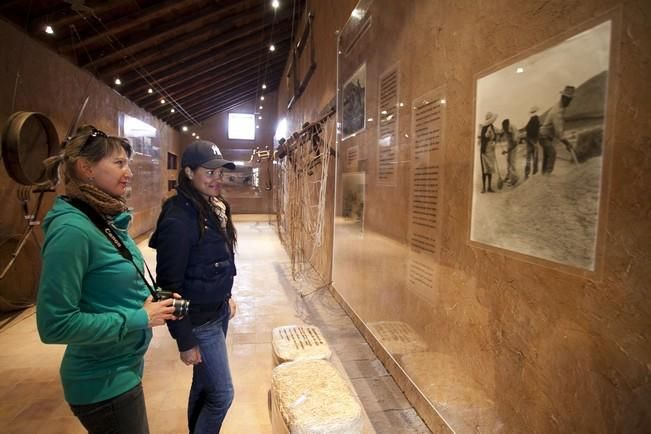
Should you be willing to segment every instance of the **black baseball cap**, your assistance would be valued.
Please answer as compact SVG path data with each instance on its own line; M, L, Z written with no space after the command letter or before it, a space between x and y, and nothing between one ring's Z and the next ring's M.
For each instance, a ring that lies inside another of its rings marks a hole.
M233 171L236 168L233 162L224 159L217 145L211 142L203 140L199 140L191 143L187 146L182 155L181 164L182 167L189 167L194 170L199 166L210 169L214 169L224 167Z

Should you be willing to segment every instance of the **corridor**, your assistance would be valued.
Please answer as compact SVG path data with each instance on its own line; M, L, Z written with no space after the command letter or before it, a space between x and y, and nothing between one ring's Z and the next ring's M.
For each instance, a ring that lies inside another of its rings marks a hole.
M278 325L313 324L321 329L333 352L332 361L354 389L364 409L364 433L428 433L428 430L332 295L312 275L296 282L291 279L291 263L276 234L273 216L235 216L239 239L237 262L238 272L233 293L238 303L238 313L230 325L227 342L236 397L221 432L228 434L263 434L272 432L269 409L268 395L272 365L271 330ZM0 355L0 420L1 432L9 434L71 434L84 432L64 401L58 373L64 345L42 345L36 332L33 308L3 319L0 325L0 345L4 350ZM192 370L180 362L175 344L164 327L157 327L146 358L144 385L151 434L174 434L186 432L186 402ZM155 252L147 247L147 239L139 239L139 245L150 267L154 270Z

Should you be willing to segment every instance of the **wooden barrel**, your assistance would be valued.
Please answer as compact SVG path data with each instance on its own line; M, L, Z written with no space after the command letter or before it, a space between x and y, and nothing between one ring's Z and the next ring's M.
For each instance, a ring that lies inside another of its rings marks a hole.
M34 234L30 234L23 247L5 276L0 282L0 312L5 312L22 309L35 303L40 276L41 262L39 245L35 242ZM23 238L23 234L19 235L14 235L4 239L0 239L0 271L5 268Z
M2 156L6 170L13 180L24 185L33 185L45 181L45 170L42 161L59 151L58 135L54 126L50 119L42 113L34 112L25 112L19 111L10 116L2 134Z

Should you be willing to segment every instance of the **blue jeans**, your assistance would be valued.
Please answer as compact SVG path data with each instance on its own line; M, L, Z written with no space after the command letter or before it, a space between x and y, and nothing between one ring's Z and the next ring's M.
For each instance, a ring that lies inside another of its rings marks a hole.
M222 308L219 317L215 320L194 328L193 333L199 343L202 363L194 365L192 384L189 397L188 412L188 421L190 433L197 434L214 434L219 432L224 419L233 399L234 393L229 366L225 339L227 333L229 318L229 310L227 306Z
M70 405L73 412L80 421L86 430L91 434L149 434L147 416L142 385L139 383L136 387L116 397L100 402L92 404L76 405Z

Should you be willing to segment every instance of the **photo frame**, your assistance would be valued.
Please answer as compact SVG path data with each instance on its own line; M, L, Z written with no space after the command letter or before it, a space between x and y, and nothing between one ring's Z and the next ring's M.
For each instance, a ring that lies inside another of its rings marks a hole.
M357 134L366 128L366 62L360 66L344 84L342 92L342 104L343 108L342 121L342 141Z
M522 56L477 78L475 85L475 124L470 235L471 242L573 269L589 272L596 271L597 241L602 197L604 169L607 164L606 133L610 67L612 60L612 20L608 19L577 30L572 34L531 54Z

